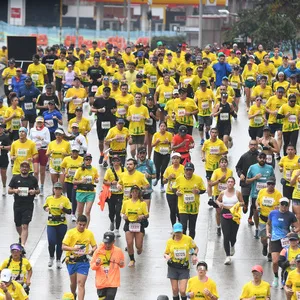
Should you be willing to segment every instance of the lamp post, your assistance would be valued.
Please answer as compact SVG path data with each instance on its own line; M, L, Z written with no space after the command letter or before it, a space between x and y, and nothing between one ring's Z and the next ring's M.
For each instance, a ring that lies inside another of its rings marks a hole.
M200 48L201 50L202 44L202 32L203 28L202 27L203 11L203 5L202 0L199 0L199 24L198 41L198 48Z

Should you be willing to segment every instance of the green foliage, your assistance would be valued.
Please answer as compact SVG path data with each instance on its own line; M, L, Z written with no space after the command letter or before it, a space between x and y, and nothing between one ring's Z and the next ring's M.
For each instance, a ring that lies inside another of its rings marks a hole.
M239 21L234 24L232 30L227 33L227 40L232 40L239 36L250 37L253 43L263 43L265 47L270 47L276 43L286 41L294 44L297 34L300 30L300 0L255 0L254 2L253 9L244 10L239 13Z

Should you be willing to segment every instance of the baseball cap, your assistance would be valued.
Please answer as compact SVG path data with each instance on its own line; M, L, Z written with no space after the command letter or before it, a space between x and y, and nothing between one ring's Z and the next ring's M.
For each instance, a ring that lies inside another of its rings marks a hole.
M62 300L74 300L74 295L73 294L68 292L69 293L64 293Z
M73 122L71 127L75 127L79 128L79 127L78 123L74 122L74 124Z
M28 81L26 82L31 82L32 80L32 78L28 76L25 78L25 82Z
M177 152L174 152L171 154L171 158L176 157L180 157L181 159L181 154Z
M225 54L223 52L219 52L218 54L218 58L223 57L225 57Z
M262 274L263 274L263 270L262 266L258 265L254 265L256 266L253 266L251 271L254 272L258 272Z
M266 183L274 183L275 184L276 182L276 178L274 176L270 176L269 178L268 176Z
M76 107L75 111L83 111L82 107Z
M48 103L48 104L52 104L55 105L55 101L54 100L50 100Z
M12 276L12 271L9 269L3 269L1 272L1 279L0 279L2 282L6 282L6 283L10 281Z
M103 92L110 92L111 90L111 88L109 87L104 87L103 90Z
M253 63L249 60L248 59L247 64L251 64Z
M140 51L137 53L137 57L143 57L143 53L144 52Z
M174 233L179 232L183 232L183 227L181 223L175 223L173 226L173 231Z
M200 83L200 85L207 85L207 84L206 80L201 80Z
M121 161L120 157L118 156L120 155L113 155L111 158L112 161L116 161L115 160Z
M180 88L179 91L179 93L187 93L187 89L185 88Z
M131 188L131 192L133 190L139 190L140 191L141 190L139 186L135 185L134 184Z
M194 170L194 164L190 162L187 162L185 165L184 169L187 170Z
M55 182L57 183L54 183L53 187L55 188L59 188L62 189L63 187L61 183L59 182Z
M44 118L42 116L38 116L35 121L38 122L44 122Z
M173 91L173 95L176 94L180 93L179 92L178 89L174 89Z
M300 261L300 254L297 254L296 258L295 256L295 261L298 262ZM2 272L3 272L3 271L2 270ZM1 274L2 276L2 273Z
M162 46L163 45L162 41L158 41L157 44L157 46Z
M47 84L45 88L48 89L53 89L53 88L52 84Z
M68 62L67 65L67 67L73 66L74 65L70 62Z
M206 262L205 261L201 261L197 263L197 269L199 266L203 266L207 269L205 270L208 270L208 267Z
M27 164L25 165L30 166L29 162L25 160L26 161L21 162L20 165L21 166Z
M18 243L13 243L15 244L10 245L10 251L15 250L20 251L24 250L23 249L22 245Z
M57 134L59 134L64 135L64 131L60 128L57 128L54 133Z
M89 158L93 159L92 158L92 155L90 153L86 153L84 156L84 159Z
M226 97L227 98L228 97L228 93L224 92L222 94L221 92L221 97Z
M28 131L27 128L23 127L20 127L19 130L19 132L25 132L27 135Z
M236 54L241 54L241 52L242 51L238 50L237 49Z
M263 128L263 131L270 131L271 130L269 126L265 125Z
M136 75L136 78L143 78L143 74L139 73Z
M0 128L6 129L4 128L6 128L6 124L2 123L0 123Z
M16 68L17 73L18 71L21 72L22 72L22 68Z
M112 81L112 84L117 85L119 84L119 80L115 79Z
M229 80L227 76L225 76L221 79L224 80Z
M106 232L105 234L104 232L103 241L105 243L112 243L115 239L115 234L112 232Z
M10 64L14 64L15 63L15 59L11 58L12 59L9 59L8 63Z
M284 197L279 200L280 204L283 203L289 203L289 199L286 197Z
M290 233L289 238L289 240L299 240L299 237L297 233Z
M143 152L147 152L147 151L146 147L142 146L138 148L137 152L139 153Z
M259 158L263 157L266 158L266 153L262 152L261 151L258 155Z
M157 299L158 300L169 300L169 297L165 295L159 295Z
M76 145L72 145L71 150L71 151L75 151L79 152L80 150L78 146Z
M125 120L121 118L120 118L116 120L116 123L122 124L120 123L125 124Z
M181 125L178 130L178 133L181 134L187 134L188 131L186 126L185 125Z
M263 75L261 77L260 75L260 80L264 79L265 80L269 79L266 77L268 76Z

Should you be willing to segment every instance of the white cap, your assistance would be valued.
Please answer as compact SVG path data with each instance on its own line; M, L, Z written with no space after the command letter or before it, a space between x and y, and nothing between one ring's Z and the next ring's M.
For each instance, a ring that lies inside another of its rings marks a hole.
M75 145L72 145L71 150L72 151L78 151L79 153L80 149L79 146Z
M235 42L233 45L233 47L237 47L238 46Z
M289 203L289 199L286 197L284 197L279 200L280 203L285 202Z
M58 133L64 135L64 133L63 129L59 128L57 128L54 133Z
M12 271L9 269L3 269L1 272L1 278L0 280L3 282L9 282L11 279L12 275Z
M174 89L173 91L173 95L176 94L180 93L179 92L178 89Z
M172 158L176 156L179 157L181 157L181 154L177 152L172 152L171 157Z

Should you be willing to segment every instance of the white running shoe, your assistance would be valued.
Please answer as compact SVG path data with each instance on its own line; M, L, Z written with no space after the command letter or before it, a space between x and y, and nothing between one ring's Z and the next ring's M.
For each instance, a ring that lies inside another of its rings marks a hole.
M115 228L114 233L116 237L121 237L121 235L118 229L116 229Z
M71 216L72 222L76 222L77 220L76 216L73 214Z
M225 260L224 265L230 265L231 264L231 260L230 256L227 256Z
M230 255L233 256L234 256L235 252L235 247L233 246L231 247L230 248Z
M48 264L48 266L49 268L53 266L54 258L50 257Z
M56 263L56 268L58 269L62 269L62 264L60 260L57 260Z

